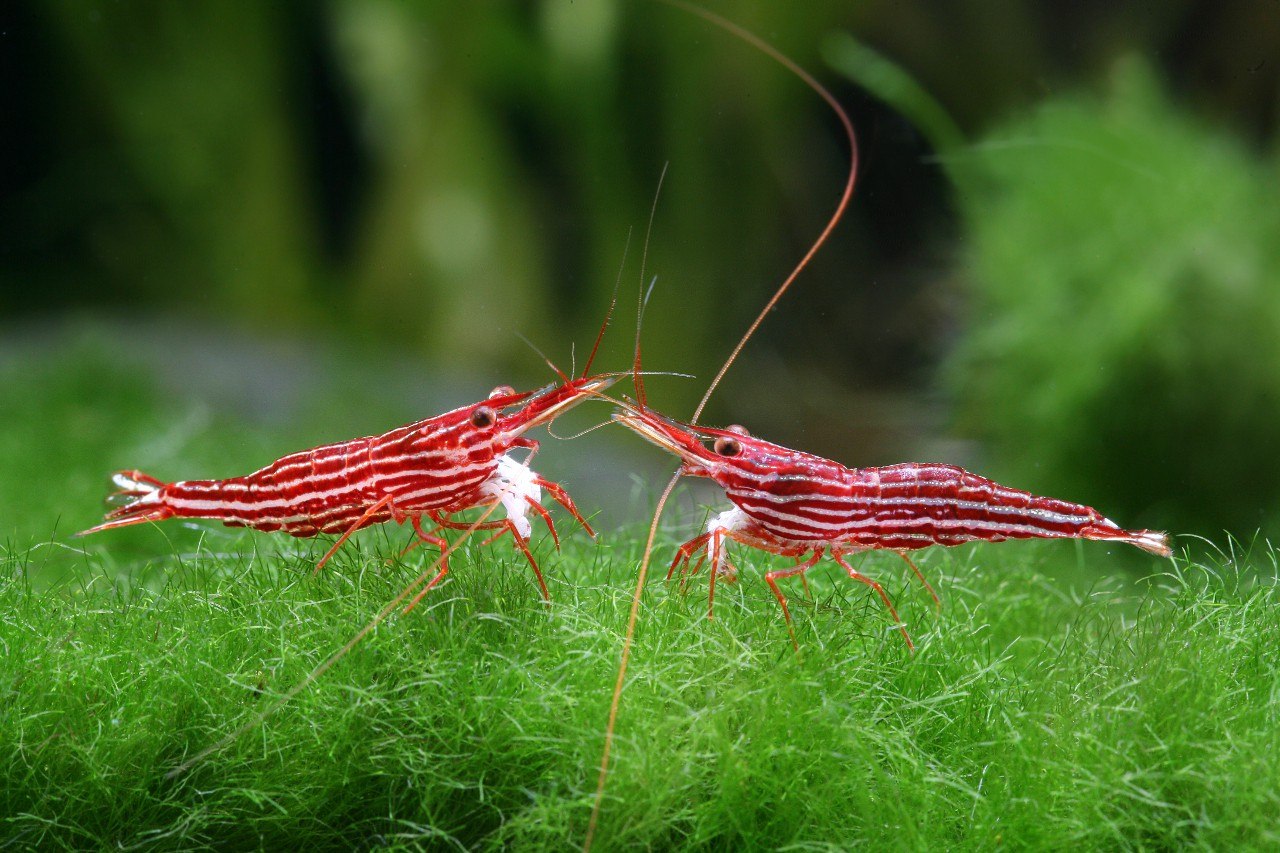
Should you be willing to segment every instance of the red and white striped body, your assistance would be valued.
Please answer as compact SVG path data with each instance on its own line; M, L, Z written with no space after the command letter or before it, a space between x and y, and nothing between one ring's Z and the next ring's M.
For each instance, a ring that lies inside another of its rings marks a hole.
M529 510L541 515L556 534L541 500L544 488L591 532L565 491L540 477L509 452L519 448L535 451L538 444L522 434L611 385L612 376L581 377L534 392L517 393L506 386L495 390L488 399L378 435L344 441L285 456L249 475L217 480L188 480L164 483L137 471L118 472L113 479L128 503L108 514L106 521L84 534L145 522L176 518L203 518L264 531L280 531L303 538L327 532L348 535L362 527L383 522L411 520L422 541L442 547L439 529L469 526L452 520L454 514L477 507L501 504L507 517L479 526L511 532L518 547L531 562L546 595L540 572L525 544L531 532ZM428 517L437 528L429 534L420 527L421 518Z
M854 469L811 455L790 451L785 459L772 454L742 466L726 467L716 479L743 515L746 529L759 528L781 543L830 547L846 552L869 549L910 550L934 545L953 546L968 542L1032 538L1074 538L1117 539L1141 546L1160 542L1124 530L1092 508L1003 486L951 464L905 463L890 466Z
M827 553L854 578L875 588L897 620L897 616L881 587L845 563L843 556L873 548L899 552L925 584L929 586L905 552L934 545L953 546L968 542L1034 538L1077 538L1126 542L1163 557L1171 553L1164 533L1125 530L1090 507L1009 488L950 464L912 463L859 469L749 436L740 427L723 430L689 426L641 408L615 413L614 419L682 459L681 474L711 478L722 486L735 507L712 518L705 533L680 547L671 569L705 549L710 549L713 585L718 574L737 576L726 560L726 538L779 555L808 559L798 566L765 575L790 622L786 602L776 585L776 579L806 571Z
M251 474L219 480L190 480L165 484L153 497L175 517L205 518L264 531L281 531L299 537L345 532L359 520L361 527L430 512L453 514L487 502L481 488L497 473L500 447L488 436L469 428L469 423L430 419L379 435L337 443L288 455ZM393 498L385 507L362 519L367 510L389 495Z

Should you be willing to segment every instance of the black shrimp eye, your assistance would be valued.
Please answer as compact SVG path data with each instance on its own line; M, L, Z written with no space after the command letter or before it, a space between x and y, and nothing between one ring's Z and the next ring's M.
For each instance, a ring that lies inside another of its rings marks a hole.
M500 385L493 389L488 396L489 399L514 395L516 393L514 387L507 385Z
M724 436L720 436L715 439L713 447L715 453L725 457L733 457L738 455L741 451L741 443L735 439Z
M472 425L478 428L485 428L493 426L497 419L497 412L491 407L482 405L473 410L470 419Z
M726 431L735 433L744 436L750 436L749 431L743 425L736 424L725 427Z

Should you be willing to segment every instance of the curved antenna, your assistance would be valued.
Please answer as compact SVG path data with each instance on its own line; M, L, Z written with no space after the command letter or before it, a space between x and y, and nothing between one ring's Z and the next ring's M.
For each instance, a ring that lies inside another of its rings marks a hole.
M610 419L586 428L582 429L575 433L568 435L559 435L553 431L554 422L547 425L547 433L553 438L557 440L568 441L575 440L600 429L611 425L615 422Z
M803 81L831 107L841 124L850 147L849 173L840 200L824 228L805 254L769 300L738 342L712 381L696 409L691 422L696 424L711 396L734 361L762 323L830 236L846 211L854 190L858 169L858 150L856 136L849 116L832 94L805 70L784 54L746 29L710 11L679 0L659 0L696 15L742 39L779 63Z
M858 159L856 136L848 115L832 95L807 72L788 57L749 31L714 13L680 0L659 0L665 3L696 15L740 38L783 65L823 98L840 120L850 145L850 170L839 203L823 230L797 265L778 288L738 342L712 381L695 411L691 424L696 424L713 392L754 333L833 231L848 206L856 182ZM652 555L652 549L662 511L679 477L678 470L668 483L657 503L642 558L632 601L620 664L611 702L595 797L584 843L584 853L590 850L603 800L620 699L633 642L639 607ZM636 364L639 364L639 335L637 331Z

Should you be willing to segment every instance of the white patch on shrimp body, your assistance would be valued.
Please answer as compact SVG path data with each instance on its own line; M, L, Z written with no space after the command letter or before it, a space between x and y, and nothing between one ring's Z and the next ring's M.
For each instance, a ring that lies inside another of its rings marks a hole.
M160 503L160 488L155 484L134 479L124 472L117 472L110 477L115 486L123 492L130 493L127 497L127 505L134 506Z
M745 528L750 520L744 511L736 506L720 513L709 520L706 529L708 533L714 535L717 530L723 530L727 532L736 532Z
M520 537L527 540L533 530L527 515L530 509L530 501L541 503L542 488L537 484L538 475L527 465L508 454L499 457L496 471L482 486L482 493L500 501Z
M749 525L750 517L737 506L720 513L709 520L706 529L712 537L710 544L712 564L717 575L730 581L737 580L737 571L726 562L727 543L724 537L716 537L717 530L729 533L740 531ZM718 540L721 547L715 547Z

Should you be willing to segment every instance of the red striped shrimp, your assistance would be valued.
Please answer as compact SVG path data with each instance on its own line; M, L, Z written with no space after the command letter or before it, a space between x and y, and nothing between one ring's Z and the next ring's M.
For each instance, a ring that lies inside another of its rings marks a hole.
M105 523L84 533L178 516L218 519L229 525L284 531L296 536L343 532L316 567L317 572L352 532L373 523L410 520L418 537L402 554L423 542L438 546L441 555L387 604L344 645L247 722L170 771L166 778L175 778L257 726L324 675L409 597L407 613L448 573L448 557L476 530L498 530L489 542L509 532L534 571L544 598L549 601L548 589L527 544L531 529L529 509L543 519L558 547L558 535L540 496L544 488L592 536L596 535L562 487L536 474L528 464L540 443L523 435L531 428L546 423L589 397L601 397L619 374L588 375L617 303L614 297L580 376L571 379L547 360L562 381L535 392L517 393L507 385L495 389L486 400L375 436L330 445L287 456L250 476L220 481L190 481L165 485L136 471L117 473L117 485L133 502L111 513ZM454 520L455 513L483 507L480 517L468 522ZM445 528L463 531L452 544L439 535ZM521 462L510 455L516 448L530 451ZM437 526L425 532L420 522L425 515ZM500 506L507 517L489 521Z
M795 637L788 605L776 580L805 572L827 554L853 578L873 588L889 611L911 650L915 647L882 586L847 563L847 555L868 550L893 550L905 561L938 604L938 597L906 552L935 545L953 546L975 541L1039 538L1072 538L1125 542L1162 557L1171 556L1166 534L1148 530L1125 530L1090 507L1010 488L950 464L906 463L882 467L850 468L840 463L752 437L739 425L720 430L683 424L646 409L630 407L615 414L613 419L681 459L679 475L710 478L722 487L734 507L712 518L705 532L679 547L668 574L701 553L694 571L710 553L710 595L708 618L712 618L717 575L737 576L727 557L727 539L778 555L797 558L797 565L764 573L783 611L794 646Z
M106 521L78 535L171 518L201 518L264 531L281 531L297 537L342 534L317 565L317 572L354 531L376 523L410 521L418 538L404 552L424 542L446 550L442 530L470 528L452 517L471 508L502 505L506 518L483 522L479 529L497 530L490 541L508 533L532 567L544 599L550 598L542 573L527 545L531 531L530 510L543 519L558 546L558 537L550 515L541 502L544 489L591 535L595 535L563 487L538 475L528 465L539 443L524 435L528 429L548 422L588 397L598 394L615 381L614 375L588 376L584 375L532 392L518 393L508 386L497 387L485 400L377 435L349 440L290 454L251 474L220 480L190 480L166 483L135 470L115 473L116 497L130 501L108 514ZM449 563L442 557L438 573L410 604L410 608L446 575ZM519 461L510 452L527 448L529 455ZM425 530L423 517L435 526Z
M803 82L826 102L839 121L849 145L849 170L840 198L822 230L798 263L777 288L735 346L709 385L694 413L691 422L696 423L712 394L749 340L836 228L851 200L858 171L858 151L856 137L851 120L834 96L798 64L753 33L714 13L680 0L662 0L668 4L700 17L745 42L780 64ZM597 826L605 790L618 712L638 616L660 518L667 501L680 476L678 471L670 480L659 498L651 521L636 580L605 732L597 785L584 843L584 851L590 850ZM646 409L643 385L640 379L640 343L638 327L632 374L641 410Z
M881 586L847 565L845 554L882 547L900 552L937 602L937 596L905 552L932 544L953 545L976 539L1067 537L1124 541L1164 557L1170 553L1164 533L1124 530L1088 507L1004 487L954 466L910 463L882 468L852 469L835 462L752 438L739 428L713 430L695 426L712 394L749 340L833 232L852 196L858 170L857 140L849 116L832 95L799 65L753 34L720 16L680 0L663 0L703 18L748 43L788 69L828 104L840 123L850 148L849 169L841 198L820 234L743 334L711 382L688 424L672 421L648 409L639 376L639 342L633 367L639 405L625 407L614 419L681 458L681 466L659 497L642 555L606 727L596 792L583 849L590 850L603 801L619 706L642 595L661 513L680 475L711 477L724 487L734 507L711 521L706 532L681 546L671 568L710 548L712 585L720 571L731 572L724 549L728 539L799 560L794 567L765 574L785 615L793 645L795 638L787 604L776 584L778 578L803 573L828 553L854 578L876 589L911 648L911 640Z

